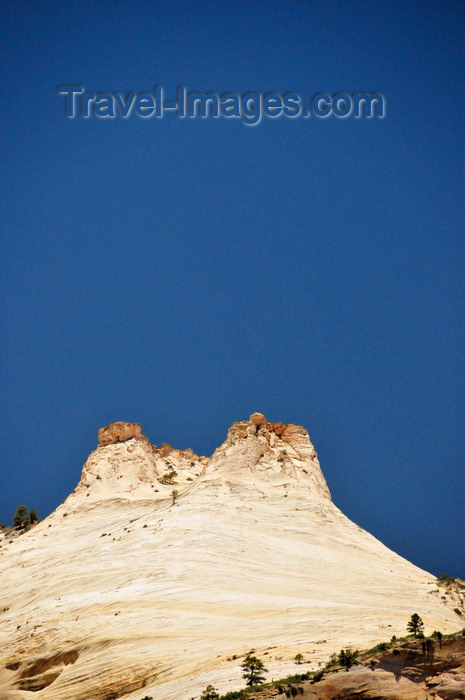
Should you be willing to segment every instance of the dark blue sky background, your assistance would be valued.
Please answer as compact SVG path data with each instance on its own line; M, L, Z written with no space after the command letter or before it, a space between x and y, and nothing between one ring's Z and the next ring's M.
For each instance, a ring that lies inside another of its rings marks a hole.
M464 125L465 5L461 2L142 2L138 0L91 3L18 1L3 7L1 49L3 56L2 161L5 175L2 199L2 448L0 520L9 523L19 502L36 508L43 518L75 487L88 454L96 445L96 429L115 420L139 421L152 441L209 454L223 441L229 424L259 410L271 420L304 424L310 432L335 501L347 515L399 553L433 573L465 577L464 468L465 325L464 312ZM234 120L194 119L66 119L58 85L72 83L95 92L150 92L157 83L173 96L179 83L194 91L299 93L306 100L318 92L380 91L387 101L385 119L266 119L254 128Z

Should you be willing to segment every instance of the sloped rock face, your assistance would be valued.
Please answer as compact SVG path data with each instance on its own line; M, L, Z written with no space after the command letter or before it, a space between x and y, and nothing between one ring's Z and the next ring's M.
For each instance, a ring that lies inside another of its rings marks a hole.
M131 439L99 446L92 452L83 468L79 484L65 502L65 507L76 508L80 505L120 498L132 500L161 500L169 496L175 484L188 484L200 475L207 461L205 457L199 457L191 450L177 450L166 444L158 448L150 443L144 435L138 435Z
M227 439L214 453L208 462L204 475L210 480L221 480L227 483L234 481L265 492L285 495L289 491L299 492L314 503L330 501L331 496L318 461L316 452L305 429L301 426L278 423L268 423L262 414L254 413L248 421L234 423L228 432Z
M198 697L209 682L223 691L243 687L239 658L253 647L264 657L271 678L295 672L294 656L300 651L315 665L351 642L362 648L404 633L410 614L419 612L428 630L455 631L462 623L453 608L458 604L435 593L435 579L384 547L381 543L346 518L331 501L330 494L306 429L299 426L268 422L262 414L253 414L249 420L233 424L225 441L209 459L165 445L158 448L141 435L97 447L86 462L77 488L55 512L25 535L0 547L0 700L35 697L39 700L100 700L120 697L135 700L150 694L157 700L187 700Z

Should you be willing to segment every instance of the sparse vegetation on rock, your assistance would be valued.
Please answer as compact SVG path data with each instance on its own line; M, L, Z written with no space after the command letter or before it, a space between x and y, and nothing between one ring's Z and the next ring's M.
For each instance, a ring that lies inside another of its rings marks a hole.
M220 700L220 696L215 687L210 684L206 687L201 696L201 700Z
M27 505L22 504L17 507L15 514L13 518L13 524L17 529L22 530L26 530L30 529L30 526L40 521L36 509L31 509L28 511Z
M366 675L345 677L345 673L340 675L344 668L348 671L354 664L359 664L373 672L376 668L384 668L392 664L392 655L400 657L397 663L400 669L407 668L410 682L415 678L420 687L420 691L428 689L430 684L437 685L444 681L439 677L442 671L448 674L452 657L454 666L460 675L453 682L462 683L460 669L465 649L462 642L458 642L465 634L464 630L452 634L444 635L436 631L431 636L420 641L406 636L391 642L381 642L370 649L360 652L349 649L342 649L339 655L332 654L327 664L319 671L309 671L303 674L297 674L256 686L247 685L246 689L228 692L224 695L212 696L216 700L271 700L279 692L279 697L293 698L310 693L315 699L321 697L336 698L361 696L361 690L369 693L373 692L376 697L382 697L378 676L372 681L375 685L372 689ZM417 674L417 669L423 669L425 662L425 654L427 659L435 657L439 670L438 679L429 678L423 687L424 678ZM442 641L454 650L454 654L442 651ZM391 682L386 680L386 691L392 692ZM439 640L439 648L435 656L435 640ZM320 696L320 681L324 681L322 687ZM392 645L397 642L397 646L392 649ZM255 653L252 649L248 657ZM324 685L326 679L330 685ZM451 682L447 675L446 682Z
M13 518L13 523L15 527L21 527L23 522L28 521L28 510L27 506L23 505L18 505L16 512Z
M358 650L341 649L338 656L338 661L348 672L351 667L357 663L357 658L359 653Z
M171 470L163 475L160 481L164 484L172 484L176 483L174 480L177 475L177 473L175 470Z

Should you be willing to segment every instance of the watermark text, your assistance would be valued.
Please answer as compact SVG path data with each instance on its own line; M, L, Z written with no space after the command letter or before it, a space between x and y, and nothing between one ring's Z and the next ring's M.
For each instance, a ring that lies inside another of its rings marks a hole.
M170 113L180 118L215 118L238 119L247 125L257 125L265 118L275 119L282 117L293 119L315 117L322 119L333 117L340 119L351 117L358 119L363 118L384 118L386 110L385 98L378 92L337 93L333 95L322 92L316 93L307 102L295 93L270 93L250 92L242 94L231 92L222 93L189 91L184 85L177 88L175 99L167 99L164 88L158 85L150 92L129 92L124 97L121 93L99 92L88 91L81 85L62 85L57 88L58 93L64 98L65 113L68 118L74 119L95 117L101 119L127 119L133 116L145 119L155 118L159 119Z

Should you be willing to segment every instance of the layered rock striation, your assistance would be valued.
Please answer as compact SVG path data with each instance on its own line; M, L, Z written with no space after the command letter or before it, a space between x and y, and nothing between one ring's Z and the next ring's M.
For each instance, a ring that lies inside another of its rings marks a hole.
M411 612L419 612L428 630L454 631L462 625L457 605L439 590L433 577L400 557L345 517L333 503L307 430L300 426L269 422L257 412L248 420L232 424L224 443L207 459L189 451L151 445L138 424L114 423L99 432L100 444L85 463L77 488L54 513L22 537L0 546L0 700L27 698L54 700L138 700L146 694L160 700L192 700L211 682L223 692L243 686L239 659L253 646L266 661L270 678L295 672L294 656L301 652L315 665L326 661L330 653L352 643L362 648L404 633Z

